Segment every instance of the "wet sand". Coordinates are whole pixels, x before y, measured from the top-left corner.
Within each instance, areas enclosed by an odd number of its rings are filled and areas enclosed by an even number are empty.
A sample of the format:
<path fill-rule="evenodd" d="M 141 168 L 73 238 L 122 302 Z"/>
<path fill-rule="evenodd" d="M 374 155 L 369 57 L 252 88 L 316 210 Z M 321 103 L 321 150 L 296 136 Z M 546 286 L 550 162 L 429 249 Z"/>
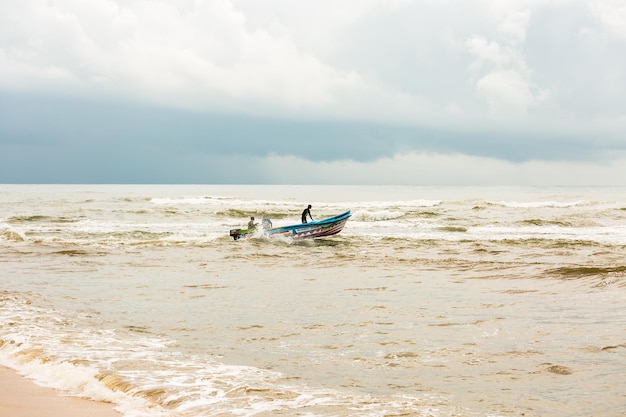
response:
<path fill-rule="evenodd" d="M 39 417 L 43 416 L 50 417 L 121 417 L 121 414 L 113 410 L 113 405 L 81 398 L 65 396 L 55 390 L 38 386 L 32 381 L 21 376 L 13 370 L 0 366 L 0 416 L 13 417 Z"/>

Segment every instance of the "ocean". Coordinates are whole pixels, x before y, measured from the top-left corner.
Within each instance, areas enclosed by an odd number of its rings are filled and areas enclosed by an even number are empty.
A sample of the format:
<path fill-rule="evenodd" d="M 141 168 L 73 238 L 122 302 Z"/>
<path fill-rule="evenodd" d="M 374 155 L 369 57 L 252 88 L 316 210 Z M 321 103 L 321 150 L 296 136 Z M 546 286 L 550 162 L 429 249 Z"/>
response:
<path fill-rule="evenodd" d="M 626 188 L 198 185 L 0 185 L 0 363 L 62 393 L 111 402 L 125 417 L 282 416 L 380 416 L 491 417 L 499 416 L 626 417 Z M 310 203 L 316 221 L 350 209 L 353 214 L 341 234 L 316 240 L 267 239 L 262 237 L 236 241 L 228 236 L 231 228 L 245 228 L 250 216 L 267 215 L 276 226 L 299 223 L 302 210 Z"/>

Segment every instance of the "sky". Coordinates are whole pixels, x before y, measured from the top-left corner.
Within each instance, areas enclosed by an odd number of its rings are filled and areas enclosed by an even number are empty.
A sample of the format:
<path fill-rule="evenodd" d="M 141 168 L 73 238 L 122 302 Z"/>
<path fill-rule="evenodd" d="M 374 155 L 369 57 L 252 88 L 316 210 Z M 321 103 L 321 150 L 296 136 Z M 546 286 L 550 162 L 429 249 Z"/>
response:
<path fill-rule="evenodd" d="M 626 186 L 626 0 L 121 0 L 0 0 L 0 183 L 110 183 L 487 185 Z"/>

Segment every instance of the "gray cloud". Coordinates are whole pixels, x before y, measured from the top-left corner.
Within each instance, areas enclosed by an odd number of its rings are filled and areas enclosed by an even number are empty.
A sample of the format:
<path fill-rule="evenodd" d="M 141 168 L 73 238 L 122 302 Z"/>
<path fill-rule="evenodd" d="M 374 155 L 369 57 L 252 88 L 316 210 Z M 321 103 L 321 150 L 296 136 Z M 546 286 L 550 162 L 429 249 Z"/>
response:
<path fill-rule="evenodd" d="M 475 0 L 463 2 L 356 0 L 327 1 L 305 4 L 284 0 L 181 1 L 95 0 L 87 7 L 80 0 L 28 0 L 0 6 L 0 181 L 9 182 L 255 182 L 269 180 L 266 159 L 288 166 L 291 160 L 308 161 L 321 169 L 336 170 L 338 165 L 384 167 L 380 161 L 395 160 L 403 155 L 467 155 L 465 162 L 481 164 L 484 158 L 502 161 L 513 175 L 516 165 L 538 162 L 607 163 L 620 159 L 626 146 L 626 8 L 617 1 L 547 0 Z"/>

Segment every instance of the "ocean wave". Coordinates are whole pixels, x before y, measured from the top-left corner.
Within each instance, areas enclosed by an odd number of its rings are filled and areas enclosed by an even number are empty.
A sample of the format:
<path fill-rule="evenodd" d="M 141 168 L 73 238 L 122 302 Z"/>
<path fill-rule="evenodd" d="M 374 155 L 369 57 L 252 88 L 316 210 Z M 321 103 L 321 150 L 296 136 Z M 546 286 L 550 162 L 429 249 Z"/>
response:
<path fill-rule="evenodd" d="M 566 266 L 547 270 L 546 272 L 552 275 L 556 275 L 566 279 L 572 279 L 602 276 L 600 277 L 610 276 L 622 278 L 626 276 L 626 266 L 621 265 L 619 266 Z"/>
<path fill-rule="evenodd" d="M 23 242 L 27 239 L 26 238 L 23 234 L 23 233 L 13 230 L 7 229 L 0 231 L 0 240 L 3 240 L 11 242 Z"/>
<path fill-rule="evenodd" d="M 590 202 L 582 200 L 580 201 L 528 201 L 524 202 L 518 201 L 488 201 L 487 204 L 490 205 L 500 206 L 512 208 L 568 208 L 588 205 Z"/>
<path fill-rule="evenodd" d="M 366 222 L 375 222 L 387 220 L 392 220 L 401 218 L 407 214 L 401 211 L 385 210 L 370 211 L 366 210 L 359 210 L 352 213 L 351 220 L 355 221 Z"/>
<path fill-rule="evenodd" d="M 42 215 L 29 215 L 27 216 L 13 216 L 6 220 L 8 224 L 33 223 L 50 223 L 54 224 L 61 223 L 61 224 L 68 223 L 73 223 L 78 222 L 84 219 L 84 217 L 78 218 L 61 217 Z"/>
<path fill-rule="evenodd" d="M 238 200 L 238 199 L 234 197 L 222 196 L 189 196 L 187 197 L 172 198 L 168 197 L 154 197 L 149 199 L 150 202 L 157 205 L 202 205 L 211 204 L 217 202 L 234 202 Z"/>
<path fill-rule="evenodd" d="M 529 225 L 541 227 L 542 226 L 549 226 L 568 227 L 572 227 L 573 223 L 567 221 L 553 220 L 532 219 L 523 220 L 517 223 L 523 225 Z"/>
<path fill-rule="evenodd" d="M 125 416 L 139 417 L 216 416 L 230 414 L 245 415 L 268 414 L 275 412 L 318 415 L 330 415 L 350 409 L 355 415 L 377 416 L 392 408 L 397 413 L 418 415 L 429 410 L 434 402 L 423 398 L 399 397 L 375 397 L 302 384 L 277 372 L 255 367 L 221 363 L 206 354 L 184 352 L 176 349 L 176 341 L 135 332 L 116 329 L 91 328 L 88 324 L 91 315 L 68 314 L 49 308 L 38 307 L 44 300 L 23 294 L 9 293 L 5 291 L 0 294 L 0 365 L 7 366 L 43 385 L 62 391 L 67 394 L 111 403 Z M 434 399 L 440 407 L 445 404 L 440 399 Z M 449 415 L 455 415 L 450 409 Z"/>
<path fill-rule="evenodd" d="M 131 194 L 130 187 L 112 188 L 108 194 L 94 191 L 94 198 L 85 195 L 61 194 L 53 206 L 42 212 L 38 198 L 26 196 L 10 203 L 10 208 L 0 223 L 0 241 L 15 246 L 28 244 L 58 246 L 68 245 L 107 248 L 126 246 L 203 246 L 224 243 L 230 229 L 245 227 L 250 216 L 260 217 L 265 213 L 273 220 L 275 226 L 298 223 L 303 205 L 297 200 L 284 197 L 300 188 L 278 187 L 280 198 L 276 200 L 257 198 L 265 192 L 252 187 L 237 188 L 230 197 L 228 187 L 216 187 L 214 195 L 200 187 L 155 187 L 137 188 Z M 468 198 L 467 193 L 450 200 L 432 198 L 408 199 L 372 200 L 352 200 L 341 192 L 342 188 L 323 188 L 321 195 L 332 194 L 330 201 L 317 203 L 313 201 L 315 220 L 350 209 L 352 216 L 339 236 L 369 236 L 373 238 L 398 237 L 402 239 L 454 241 L 490 241 L 540 239 L 598 242 L 617 245 L 626 244 L 626 228 L 624 224 L 623 203 L 607 202 L 611 199 L 576 198 L 570 202 L 571 194 L 545 194 L 545 202 L 532 193 L 524 203 L 524 193 L 512 195 L 510 200 L 491 198 Z M 249 199 L 238 196 L 237 190 L 246 190 L 256 197 Z M 381 192 L 375 192 L 364 197 L 381 198 Z M 180 198 L 173 190 L 190 192 Z M 274 187 L 265 187 L 270 192 Z"/>
<path fill-rule="evenodd" d="M 340 234 L 323 240 L 349 241 L 358 246 L 369 240 L 387 238 L 397 242 L 404 240 L 452 242 L 461 240 L 476 242 L 517 242 L 524 245 L 528 242 L 567 243 L 591 247 L 595 244 L 608 245 L 617 248 L 626 245 L 626 227 L 603 226 L 599 227 L 576 227 L 563 221 L 534 219 L 522 220 L 513 225 L 470 225 L 463 221 L 415 217 L 404 213 L 383 211 L 379 212 L 358 211 L 354 214 Z M 11 227 L 0 230 L 0 241 L 10 246 L 38 245 L 53 250 L 105 250 L 128 246 L 161 246 L 204 247 L 208 245 L 232 243 L 229 233 L 230 229 L 243 227 L 244 223 L 226 223 L 227 219 L 220 222 L 198 223 L 165 223 L 141 225 L 130 223 L 75 224 L 75 227 L 59 228 L 52 225 L 44 227 Z M 284 239 L 286 243 L 293 244 L 289 239 Z M 261 241 L 268 240 L 260 237 Z"/>
<path fill-rule="evenodd" d="M 468 230 L 468 228 L 460 226 L 439 226 L 441 227 L 436 227 L 436 231 L 437 230 L 444 232 L 462 233 L 466 233 Z"/>

